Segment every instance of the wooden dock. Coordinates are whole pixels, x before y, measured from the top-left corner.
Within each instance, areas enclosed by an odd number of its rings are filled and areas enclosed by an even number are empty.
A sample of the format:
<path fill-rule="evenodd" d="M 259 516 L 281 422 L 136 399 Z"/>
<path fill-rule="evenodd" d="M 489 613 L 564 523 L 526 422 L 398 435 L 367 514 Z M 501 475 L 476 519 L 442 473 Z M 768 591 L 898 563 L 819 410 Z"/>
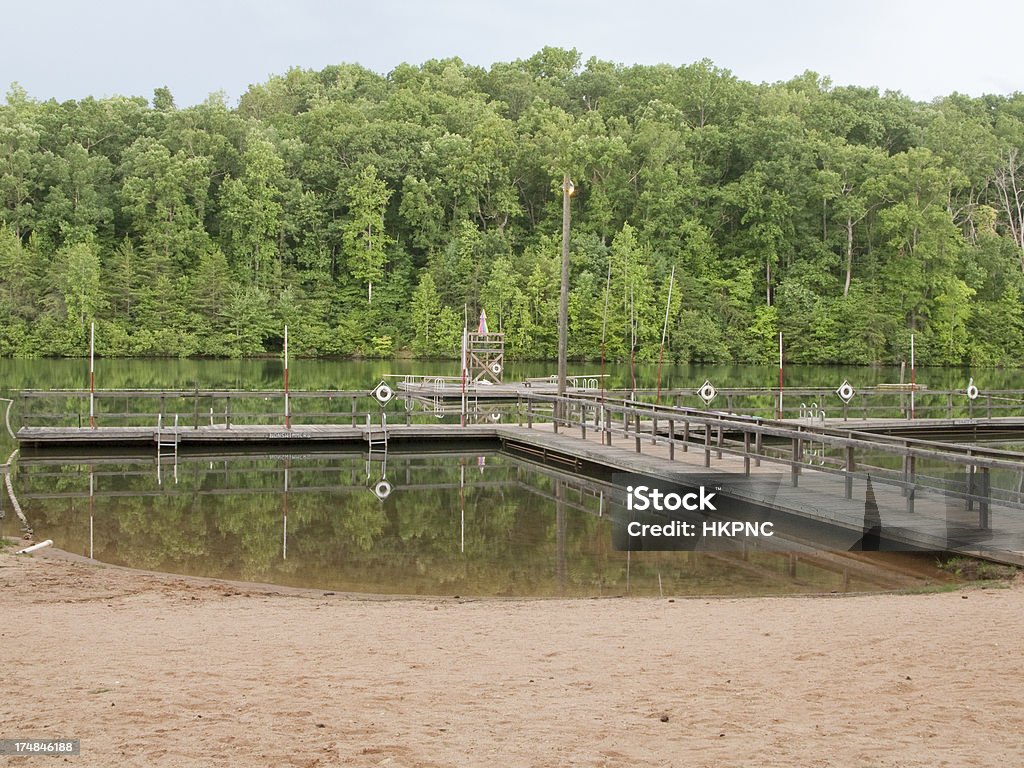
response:
<path fill-rule="evenodd" d="M 854 541 L 864 532 L 866 501 L 864 476 L 859 477 L 847 498 L 844 478 L 812 467 L 801 467 L 798 484 L 791 483 L 791 468 L 777 461 L 723 451 L 719 459 L 717 445 L 710 448 L 711 462 L 704 442 L 671 445 L 651 433 L 613 435 L 609 446 L 606 433 L 590 429 L 585 435 L 578 429 L 555 431 L 550 423 L 530 426 L 506 425 L 396 425 L 388 428 L 388 440 L 409 443 L 457 441 L 486 441 L 562 467 L 639 474 L 671 482 L 686 474 L 719 474 L 725 477 L 745 476 L 764 479 L 762 484 L 743 485 L 745 494 L 752 488 L 760 497 L 747 499 L 788 515 L 845 532 L 845 538 Z M 992 502 L 987 511 L 963 509 L 958 525 L 951 527 L 949 499 L 938 493 L 925 495 L 921 490 L 911 511 L 901 483 L 877 478 L 872 486 L 886 538 L 897 545 L 935 551 L 952 551 L 1024 566 L 1024 511 Z M 194 448 L 346 443 L 366 444 L 368 427 L 322 426 L 283 428 L 262 426 L 208 427 L 180 430 L 181 449 Z M 22 438 L 26 445 L 98 446 L 154 445 L 156 430 L 143 428 L 68 428 L 59 432 L 27 433 Z"/>
<path fill-rule="evenodd" d="M 16 433 L 23 448 L 34 449 L 56 446 L 154 446 L 159 437 L 177 441 L 180 447 L 223 445 L 248 446 L 283 444 L 369 443 L 371 437 L 382 432 L 378 424 L 369 426 L 329 425 L 296 425 L 289 429 L 273 425 L 234 425 L 229 428 L 222 425 L 185 427 L 175 430 L 152 427 L 24 427 Z M 424 442 L 456 439 L 475 440 L 498 439 L 493 425 L 465 425 L 398 424 L 386 426 L 388 440 Z"/>
<path fill-rule="evenodd" d="M 911 436 L 915 434 L 962 434 L 974 439 L 987 428 L 1001 433 L 1024 429 L 1024 417 L 1007 415 L 985 420 L 949 418 L 907 420 L 884 418 L 848 420 L 774 419 L 573 394 L 560 398 L 545 391 L 517 392 L 513 408 L 476 412 L 482 423 L 457 424 L 421 421 L 431 416 L 401 409 L 401 396 L 387 405 L 369 401 L 367 393 L 294 393 L 292 402 L 312 402 L 314 397 L 329 398 L 331 407 L 288 414 L 289 429 L 272 413 L 239 413 L 238 405 L 246 396 L 273 404 L 272 393 L 214 392 L 227 403 L 222 410 L 200 405 L 200 392 L 149 393 L 149 402 L 159 402 L 159 412 L 132 410 L 130 391 L 109 396 L 126 402 L 124 412 L 103 411 L 103 426 L 22 426 L 16 437 L 28 452 L 58 446 L 89 450 L 101 447 L 128 446 L 179 450 L 344 444 L 374 451 L 391 442 L 410 444 L 484 441 L 577 471 L 637 473 L 669 481 L 687 474 L 714 474 L 751 479 L 739 485 L 752 503 L 848 534 L 854 539 L 865 530 L 868 506 L 876 504 L 886 539 L 901 546 L 964 553 L 1024 566 L 1024 453 Z M 150 425 L 106 426 L 115 416 L 125 421 L 150 419 Z M 257 417 L 276 423 L 238 423 L 243 419 Z M 81 391 L 55 395 L 80 399 Z M 191 405 L 192 414 L 179 408 L 182 402 Z M 449 409 L 440 416 L 459 417 Z M 870 476 L 872 502 L 866 488 Z"/>

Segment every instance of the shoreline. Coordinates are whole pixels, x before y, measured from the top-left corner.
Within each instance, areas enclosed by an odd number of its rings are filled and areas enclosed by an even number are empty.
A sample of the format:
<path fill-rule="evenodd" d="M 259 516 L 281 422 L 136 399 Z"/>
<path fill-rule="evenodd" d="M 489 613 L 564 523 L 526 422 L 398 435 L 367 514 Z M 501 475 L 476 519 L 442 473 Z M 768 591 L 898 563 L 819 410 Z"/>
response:
<path fill-rule="evenodd" d="M 1 738 L 80 738 L 78 765 L 211 766 L 245 765 L 326 766 L 550 765 L 611 766 L 672 765 L 905 766 L 1017 764 L 1023 757 L 1018 682 L 1024 675 L 1024 577 L 1000 589 L 964 588 L 955 592 L 810 597 L 561 599 L 364 596 L 135 571 L 53 552 L 43 557 L 14 556 L 9 548 L 0 554 L 0 593 L 6 597 L 0 639 L 13 666 L 0 684 Z"/>

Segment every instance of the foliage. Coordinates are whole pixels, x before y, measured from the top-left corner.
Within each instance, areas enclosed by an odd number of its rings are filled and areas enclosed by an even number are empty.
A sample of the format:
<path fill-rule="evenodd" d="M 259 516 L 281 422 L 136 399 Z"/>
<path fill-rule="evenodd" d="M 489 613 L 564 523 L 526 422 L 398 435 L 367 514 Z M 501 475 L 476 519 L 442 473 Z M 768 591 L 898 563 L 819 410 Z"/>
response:
<path fill-rule="evenodd" d="M 573 177 L 569 354 L 578 359 L 773 362 L 780 330 L 791 362 L 865 364 L 906 359 L 909 333 L 916 334 L 921 364 L 1017 365 L 1024 355 L 1024 95 L 944 98 L 925 105 L 868 87 L 837 87 L 814 72 L 768 86 L 745 83 L 707 60 L 683 67 L 618 65 L 547 47 L 531 57 L 482 69 L 451 59 L 401 66 L 385 77 L 351 64 L 291 71 L 250 88 L 234 109 L 219 98 L 182 110 L 166 87 L 155 90 L 151 104 L 138 97 L 39 102 L 13 84 L 0 111 L 0 356 L 82 355 L 89 323 L 96 323 L 99 354 L 242 357 L 277 352 L 287 323 L 296 355 L 458 356 L 463 322 L 486 308 L 493 329 L 505 333 L 510 357 L 551 358 L 556 355 L 563 173 Z M 676 275 L 667 328 L 663 328 L 670 272 Z"/>

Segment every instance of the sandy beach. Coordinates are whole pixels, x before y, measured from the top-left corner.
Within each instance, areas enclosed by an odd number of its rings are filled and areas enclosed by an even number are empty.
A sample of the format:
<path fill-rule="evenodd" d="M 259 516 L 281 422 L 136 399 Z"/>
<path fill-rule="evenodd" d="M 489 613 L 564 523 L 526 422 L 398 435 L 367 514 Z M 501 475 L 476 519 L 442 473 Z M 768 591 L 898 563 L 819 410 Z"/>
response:
<path fill-rule="evenodd" d="M 7 667 L 0 681 L 0 738 L 80 738 L 82 755 L 63 759 L 78 766 L 871 766 L 1008 766 L 1024 764 L 1024 584 L 929 594 L 807 598 L 534 600 L 384 599 L 238 584 L 135 572 L 51 555 L 14 556 L 9 548 L 0 558 L 0 638 Z M 10 764 L 42 764 L 39 758 L 6 758 Z"/>

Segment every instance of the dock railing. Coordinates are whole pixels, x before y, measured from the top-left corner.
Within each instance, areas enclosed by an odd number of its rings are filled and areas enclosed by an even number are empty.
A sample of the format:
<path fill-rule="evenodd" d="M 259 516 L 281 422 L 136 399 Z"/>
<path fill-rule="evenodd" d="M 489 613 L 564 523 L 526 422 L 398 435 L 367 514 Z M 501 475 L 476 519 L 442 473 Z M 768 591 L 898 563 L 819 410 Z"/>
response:
<path fill-rule="evenodd" d="M 379 422 L 382 412 L 389 412 L 389 423 L 435 423 L 460 420 L 461 404 L 432 399 L 413 398 L 400 394 L 384 404 L 375 399 L 369 390 L 290 390 L 288 401 L 288 418 L 286 422 L 284 391 L 276 389 L 259 390 L 195 389 L 101 389 L 94 392 L 95 413 L 94 422 L 97 427 L 152 427 L 159 422 L 170 423 L 177 417 L 181 430 L 215 427 L 229 429 L 238 425 L 269 425 L 288 429 L 317 424 L 361 426 L 368 416 Z M 24 390 L 18 394 L 17 416 L 22 427 L 89 427 L 89 390 Z"/>
<path fill-rule="evenodd" d="M 816 479 L 825 475 L 842 484 L 845 498 L 853 498 L 854 480 L 870 479 L 895 487 L 906 500 L 906 511 L 912 514 L 921 495 L 949 501 L 954 498 L 963 509 L 977 512 L 977 528 L 989 529 L 992 503 L 1020 514 L 1024 509 L 1024 453 L 980 446 L 890 436 L 814 423 L 795 423 L 781 420 L 652 404 L 633 400 L 567 396 L 561 399 L 562 410 L 554 408 L 561 401 L 556 395 L 529 394 L 519 397 L 519 422 L 529 427 L 550 423 L 555 431 L 584 438 L 597 433 L 602 444 L 623 444 L 642 454 L 647 446 L 662 448 L 656 453 L 673 462 L 679 453 L 695 452 L 702 457 L 701 467 L 748 474 L 765 464 L 788 473 L 792 486 L 798 487 L 803 473 L 813 468 Z"/>

